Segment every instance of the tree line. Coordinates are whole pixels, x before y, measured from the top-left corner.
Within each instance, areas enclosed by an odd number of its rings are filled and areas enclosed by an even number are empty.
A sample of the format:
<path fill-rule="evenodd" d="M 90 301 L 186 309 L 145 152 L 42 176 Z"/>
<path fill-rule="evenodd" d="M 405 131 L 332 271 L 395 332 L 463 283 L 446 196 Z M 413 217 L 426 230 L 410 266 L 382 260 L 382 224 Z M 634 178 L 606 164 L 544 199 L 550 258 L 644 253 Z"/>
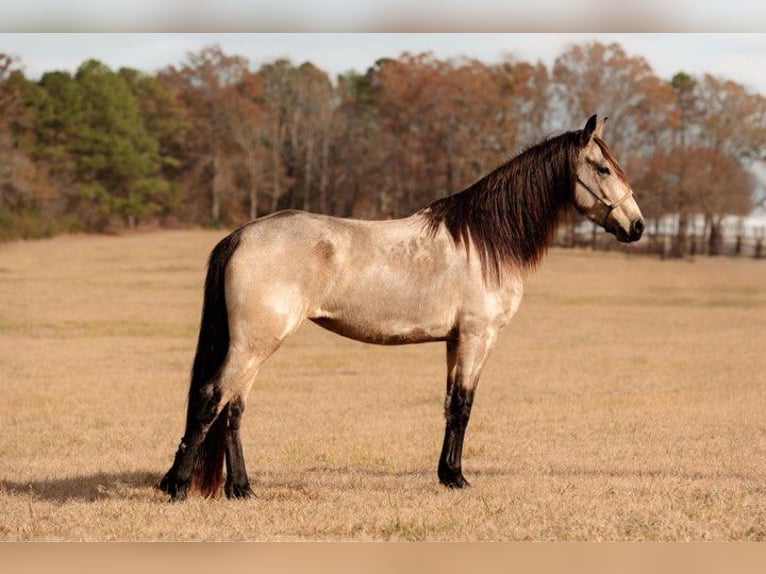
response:
<path fill-rule="evenodd" d="M 246 57 L 227 54 L 215 44 L 187 55 L 185 61 L 151 74 L 126 67 L 115 71 L 95 59 L 84 61 L 74 74 L 51 70 L 35 80 L 26 77 L 18 60 L 0 53 L 0 238 L 40 236 L 65 231 L 108 231 L 144 225 L 234 225 L 283 208 L 301 208 L 345 217 L 384 218 L 406 215 L 439 197 L 455 192 L 546 135 L 580 127 L 593 112 L 609 116 L 608 140 L 632 182 L 652 232 L 671 216 L 675 222 L 672 250 L 677 256 L 687 254 L 689 222 L 703 215 L 711 252 L 715 252 L 724 215 L 749 213 L 754 206 L 756 183 L 748 168 L 752 162 L 766 160 L 766 98 L 733 81 L 707 74 L 695 76 L 680 72 L 670 79 L 658 78 L 644 58 L 627 54 L 619 44 L 590 43 L 571 46 L 549 66 L 509 58 L 493 65 L 467 58 L 440 59 L 428 52 L 381 59 L 365 72 L 351 71 L 334 78 L 309 62 L 298 65 L 282 58 L 253 69 Z"/>

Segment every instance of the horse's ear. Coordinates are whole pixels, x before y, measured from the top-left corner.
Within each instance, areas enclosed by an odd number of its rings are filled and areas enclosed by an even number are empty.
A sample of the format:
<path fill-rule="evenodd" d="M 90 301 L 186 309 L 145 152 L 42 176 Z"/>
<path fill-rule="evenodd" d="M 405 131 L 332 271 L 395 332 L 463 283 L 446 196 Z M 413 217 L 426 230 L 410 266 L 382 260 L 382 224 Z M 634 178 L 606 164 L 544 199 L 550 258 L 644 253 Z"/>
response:
<path fill-rule="evenodd" d="M 582 133 L 582 144 L 584 145 L 590 140 L 596 129 L 597 125 L 597 115 L 593 114 L 588 120 Z"/>
<path fill-rule="evenodd" d="M 603 133 L 604 127 L 608 118 L 609 117 L 605 117 L 597 123 L 595 130 L 595 135 L 600 138 L 603 139 Z"/>

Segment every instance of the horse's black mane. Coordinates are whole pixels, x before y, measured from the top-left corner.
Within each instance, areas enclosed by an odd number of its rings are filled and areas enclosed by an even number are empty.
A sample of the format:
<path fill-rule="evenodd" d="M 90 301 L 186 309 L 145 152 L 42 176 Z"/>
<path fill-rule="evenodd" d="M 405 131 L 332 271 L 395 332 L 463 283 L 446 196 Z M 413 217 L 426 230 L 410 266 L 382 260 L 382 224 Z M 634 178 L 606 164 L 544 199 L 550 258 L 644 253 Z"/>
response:
<path fill-rule="evenodd" d="M 434 234 L 443 223 L 456 242 L 468 245 L 470 239 L 480 254 L 484 275 L 497 278 L 502 267 L 511 264 L 533 268 L 543 255 L 555 231 L 558 220 L 565 207 L 571 204 L 576 177 L 576 163 L 581 144 L 582 131 L 572 131 L 550 138 L 527 149 L 460 192 L 433 202 L 422 211 L 430 231 Z"/>

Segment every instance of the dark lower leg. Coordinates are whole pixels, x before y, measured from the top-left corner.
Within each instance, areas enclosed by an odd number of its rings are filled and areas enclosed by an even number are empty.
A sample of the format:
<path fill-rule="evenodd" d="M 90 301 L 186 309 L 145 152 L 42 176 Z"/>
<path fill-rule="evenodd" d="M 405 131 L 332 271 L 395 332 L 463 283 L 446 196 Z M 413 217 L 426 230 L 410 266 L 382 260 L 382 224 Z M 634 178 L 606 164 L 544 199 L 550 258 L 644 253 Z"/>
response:
<path fill-rule="evenodd" d="M 227 497 L 232 498 L 246 498 L 254 495 L 247 476 L 239 430 L 245 402 L 239 398 L 230 402 L 228 409 L 228 424 L 226 434 L 226 448 L 225 452 L 227 476 L 224 490 Z"/>
<path fill-rule="evenodd" d="M 446 425 L 444 441 L 440 457 L 438 469 L 438 475 L 441 483 L 450 488 L 462 488 L 470 485 L 462 473 L 462 453 L 465 431 L 469 420 L 474 391 L 465 389 L 459 382 L 453 387 L 452 391 L 447 401 L 446 410 Z"/>
<path fill-rule="evenodd" d="M 200 448 L 204 440 L 205 432 L 210 425 L 188 436 L 184 436 L 181 441 L 175 455 L 173 464 L 161 481 L 159 486 L 161 490 L 169 494 L 173 500 L 182 500 L 186 499 L 195 465 L 198 459 Z"/>
<path fill-rule="evenodd" d="M 200 392 L 198 399 L 188 410 L 186 432 L 180 443 L 171 467 L 160 482 L 159 488 L 169 494 L 173 500 L 182 500 L 186 498 L 199 451 L 207 433 L 218 414 L 218 398 L 216 393 L 208 392 L 209 393 Z"/>

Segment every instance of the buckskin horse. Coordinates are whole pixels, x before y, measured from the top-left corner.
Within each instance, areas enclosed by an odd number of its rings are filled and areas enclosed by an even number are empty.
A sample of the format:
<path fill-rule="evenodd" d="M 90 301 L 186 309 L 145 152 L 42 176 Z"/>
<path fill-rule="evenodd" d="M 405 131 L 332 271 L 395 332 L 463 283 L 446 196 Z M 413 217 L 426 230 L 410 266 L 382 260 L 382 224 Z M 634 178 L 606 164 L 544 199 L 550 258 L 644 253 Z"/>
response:
<path fill-rule="evenodd" d="M 364 342 L 388 345 L 445 341 L 447 352 L 446 430 L 438 465 L 438 479 L 449 488 L 468 487 L 461 464 L 464 437 L 481 369 L 502 328 L 510 321 L 522 301 L 524 274 L 538 264 L 552 238 L 561 215 L 571 206 L 623 242 L 639 240 L 645 224 L 626 176 L 602 138 L 604 122 L 593 115 L 583 129 L 559 134 L 527 149 L 460 192 L 435 201 L 407 218 L 383 221 L 359 221 L 292 210 L 278 212 L 247 223 L 220 241 L 211 252 L 206 279 L 200 329 L 189 389 L 185 431 L 173 463 L 159 485 L 174 500 L 182 500 L 194 488 L 206 497 L 219 494 L 226 462 L 225 494 L 232 499 L 252 496 L 239 433 L 246 400 L 261 365 L 306 318 L 337 334 Z"/>

